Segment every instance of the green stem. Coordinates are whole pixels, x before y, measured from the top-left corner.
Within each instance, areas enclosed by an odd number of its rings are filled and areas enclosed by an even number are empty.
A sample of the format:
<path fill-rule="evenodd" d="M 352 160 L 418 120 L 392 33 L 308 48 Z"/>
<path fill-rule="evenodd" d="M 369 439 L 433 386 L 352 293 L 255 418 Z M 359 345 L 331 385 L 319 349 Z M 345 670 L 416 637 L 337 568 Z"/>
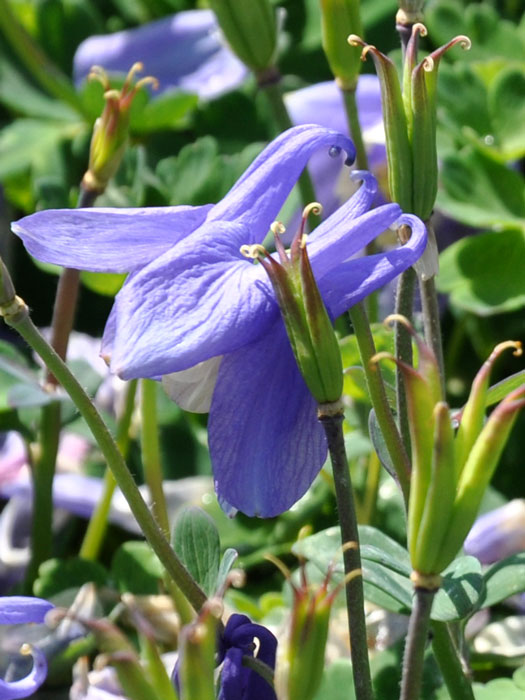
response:
<path fill-rule="evenodd" d="M 53 505 L 52 489 L 59 446 L 61 423 L 61 402 L 53 401 L 43 407 L 39 439 L 41 451 L 33 466 L 32 474 L 33 488 L 33 509 L 31 535 L 31 559 L 26 572 L 24 585 L 27 592 L 31 592 L 34 581 L 37 576 L 40 565 L 52 556 L 52 527 Z M 70 334 L 73 326 L 80 284 L 80 274 L 79 270 L 64 268 L 60 276 L 56 293 L 51 326 L 51 345 L 62 359 L 65 359 Z M 92 206 L 97 196 L 96 192 L 81 187 L 78 204 L 78 208 Z M 48 370 L 46 378 L 50 391 L 56 389 L 57 381 L 52 373 Z"/>
<path fill-rule="evenodd" d="M 353 140 L 356 150 L 356 156 L 355 165 L 360 170 L 369 170 L 368 160 L 360 123 L 356 100 L 356 89 L 349 90 L 342 89 L 342 92 L 350 134 Z M 368 315 L 371 322 L 376 322 L 379 317 L 379 305 L 378 300 L 379 296 L 378 292 L 373 292 L 366 298 L 366 306 Z M 366 255 L 372 255 L 378 252 L 375 240 L 367 244 L 366 249 Z"/>
<path fill-rule="evenodd" d="M 464 671 L 461 661 L 459 652 L 451 635 L 449 627 L 446 623 L 433 621 L 432 626 L 433 635 L 432 644 L 433 651 L 446 684 L 451 700 L 474 700 L 474 695 L 470 681 Z"/>
<path fill-rule="evenodd" d="M 280 73 L 274 68 L 270 78 L 258 76 L 258 81 L 260 89 L 265 96 L 271 109 L 275 124 L 279 133 L 286 131 L 293 126 L 292 122 L 284 101 Z M 298 180 L 298 186 L 300 193 L 302 202 L 305 207 L 312 202 L 317 201 L 314 187 L 310 176 L 307 169 L 305 169 Z"/>
<path fill-rule="evenodd" d="M 157 416 L 157 382 L 150 379 L 141 379 L 141 402 L 142 436 L 141 442 L 142 450 L 142 458 L 145 480 L 148 486 L 152 502 L 152 511 L 158 523 L 165 535 L 169 538 L 170 528 L 163 486 L 163 480 Z"/>
<path fill-rule="evenodd" d="M 369 394 L 376 416 L 377 421 L 384 439 L 402 491 L 407 503 L 410 485 L 410 463 L 404 446 L 389 406 L 383 381 L 380 371 L 376 364 L 371 364 L 370 360 L 376 353 L 375 345 L 366 314 L 363 303 L 359 302 L 350 309 L 349 313 L 358 345 L 362 365 L 365 372 Z"/>
<path fill-rule="evenodd" d="M 52 489 L 59 441 L 60 427 L 60 404 L 57 400 L 43 407 L 40 428 L 40 439 L 41 451 L 32 466 L 32 495 L 31 548 L 31 558 L 25 573 L 24 588 L 27 594 L 32 593 L 33 584 L 37 577 L 40 565 L 52 557 L 52 536 L 53 502 Z"/>
<path fill-rule="evenodd" d="M 68 104 L 81 115 L 86 116 L 86 108 L 70 81 L 46 55 L 20 23 L 11 8 L 8 0 L 0 0 L 0 30 L 14 52 L 38 83 L 52 96 Z"/>
<path fill-rule="evenodd" d="M 103 491 L 102 496 L 95 509 L 89 522 L 79 553 L 80 557 L 92 560 L 96 560 L 100 551 L 107 527 L 112 498 L 116 487 L 116 482 L 111 469 L 106 469 L 104 477 Z M 128 456 L 130 441 L 130 428 L 135 402 L 137 380 L 132 380 L 127 383 L 125 391 L 124 409 L 118 421 L 116 436 L 116 443 L 124 461 Z"/>
<path fill-rule="evenodd" d="M 368 170 L 369 168 L 367 155 L 362 133 L 358 112 L 356 100 L 356 89 L 350 90 L 343 89 L 342 92 L 346 111 L 350 134 L 353 140 L 356 150 L 356 157 L 355 164 L 358 169 L 363 170 Z"/>
<path fill-rule="evenodd" d="M 0 311 L 6 322 L 16 330 L 42 359 L 60 382 L 71 398 L 93 434 L 118 484 L 147 540 L 170 575 L 186 596 L 195 609 L 199 610 L 206 600 L 206 596 L 177 556 L 164 536 L 148 508 L 111 434 L 94 405 L 70 370 L 39 332 L 30 319 L 26 304 L 17 297 L 8 293 L 14 288 L 3 262 L 0 271 Z"/>
<path fill-rule="evenodd" d="M 413 305 L 416 276 L 414 269 L 409 267 L 398 279 L 395 307 L 395 313 L 402 315 L 411 321 L 413 314 Z M 398 423 L 403 442 L 408 455 L 411 453 L 411 448 L 406 391 L 401 369 L 396 364 L 396 406 Z M 413 363 L 412 338 L 404 324 L 396 322 L 394 332 L 395 357 L 412 367 Z"/>
<path fill-rule="evenodd" d="M 425 651 L 428 634 L 432 604 L 436 591 L 416 586 L 415 590 L 412 611 L 410 617 L 403 662 L 403 670 L 400 700 L 419 700 L 420 696 Z"/>
<path fill-rule="evenodd" d="M 343 548 L 345 575 L 358 571 L 359 575 L 348 579 L 345 588 L 350 639 L 352 668 L 356 697 L 360 700 L 373 700 L 373 695 L 368 653 L 367 635 L 364 608 L 364 599 L 358 528 L 350 473 L 346 456 L 342 426 L 344 417 L 342 413 L 332 414 L 323 413 L 323 406 L 319 405 L 319 419 L 325 431 L 332 464 L 339 522 L 343 546 L 352 544 Z"/>

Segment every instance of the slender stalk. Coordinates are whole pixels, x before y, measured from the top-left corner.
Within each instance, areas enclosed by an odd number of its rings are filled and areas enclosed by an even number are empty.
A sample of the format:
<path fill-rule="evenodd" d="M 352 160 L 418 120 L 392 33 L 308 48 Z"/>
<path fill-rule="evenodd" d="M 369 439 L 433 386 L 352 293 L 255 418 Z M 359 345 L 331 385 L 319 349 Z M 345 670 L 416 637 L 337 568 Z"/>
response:
<path fill-rule="evenodd" d="M 280 134 L 293 126 L 292 122 L 284 101 L 282 86 L 281 81 L 281 76 L 277 69 L 273 69 L 270 75 L 264 75 L 257 76 L 259 87 L 264 95 L 271 109 L 274 121 Z M 298 180 L 298 186 L 304 207 L 316 200 L 315 190 L 310 176 L 307 169 L 305 169 Z"/>
<path fill-rule="evenodd" d="M 37 576 L 40 565 L 52 556 L 52 522 L 53 508 L 52 489 L 60 438 L 61 420 L 61 402 L 53 401 L 43 407 L 39 438 L 41 450 L 33 466 L 32 474 L 33 490 L 33 509 L 31 535 L 31 559 L 26 572 L 24 586 L 27 592 L 31 592 L 33 583 Z M 51 326 L 51 345 L 63 360 L 66 356 L 68 343 L 74 320 L 80 283 L 80 271 L 66 268 L 61 273 L 57 288 Z M 81 187 L 78 204 L 78 208 L 92 206 L 98 194 L 98 192 Z M 51 391 L 55 389 L 58 383 L 53 374 L 48 370 L 46 380 Z"/>
<path fill-rule="evenodd" d="M 350 473 L 346 456 L 342 426 L 344 416 L 340 413 L 334 414 L 322 412 L 324 407 L 320 404 L 318 416 L 326 435 L 332 463 L 339 521 L 344 551 L 344 567 L 346 576 L 355 571 L 361 571 L 358 528 Z M 345 585 L 349 631 L 351 642 L 351 655 L 355 694 L 359 700 L 373 700 L 373 695 L 368 653 L 362 575 L 351 577 Z"/>
<path fill-rule="evenodd" d="M 368 170 L 369 167 L 367 155 L 362 133 L 356 101 L 356 88 L 352 90 L 342 90 L 343 99 L 350 133 L 356 149 L 356 156 L 355 165 L 360 170 Z M 378 292 L 374 292 L 366 298 L 366 304 L 367 312 L 371 322 L 377 322 L 379 315 Z M 366 255 L 372 255 L 378 252 L 375 241 L 371 241 L 366 247 Z"/>
<path fill-rule="evenodd" d="M 401 488 L 407 503 L 410 485 L 410 463 L 404 446 L 390 409 L 388 402 L 384 385 L 380 371 L 377 367 L 369 362 L 376 353 L 375 345 L 363 304 L 359 302 L 350 309 L 349 313 L 356 337 L 361 360 L 365 373 L 369 393 L 376 417 L 384 439 Z"/>
<path fill-rule="evenodd" d="M 145 480 L 148 486 L 152 501 L 152 510 L 157 522 L 168 538 L 170 529 L 164 492 L 162 483 L 163 479 L 158 429 L 157 410 L 157 382 L 149 379 L 142 379 L 141 385 L 142 449 L 142 458 Z"/>
<path fill-rule="evenodd" d="M 414 592 L 414 601 L 410 617 L 403 662 L 403 670 L 400 700 L 419 700 L 422 680 L 424 658 L 429 626 L 432 604 L 436 591 L 425 588 L 415 587 Z"/>
<path fill-rule="evenodd" d="M 32 465 L 32 514 L 30 539 L 31 543 L 31 558 L 25 573 L 24 582 L 24 589 L 27 594 L 32 593 L 33 584 L 37 577 L 40 565 L 52 557 L 52 538 L 53 502 L 52 489 L 59 441 L 60 427 L 60 403 L 56 400 L 43 408 L 39 435 L 48 437 L 40 440 L 41 449 L 39 454 Z"/>
<path fill-rule="evenodd" d="M 111 434 L 94 405 L 68 367 L 39 332 L 30 319 L 26 304 L 12 293 L 13 286 L 3 262 L 0 271 L 0 312 L 4 317 L 6 322 L 16 330 L 42 359 L 57 378 L 68 393 L 91 430 L 118 484 L 147 540 L 172 578 L 186 596 L 195 609 L 199 610 L 206 600 L 206 596 L 179 559 L 164 536 L 150 512 Z"/>
<path fill-rule="evenodd" d="M 14 52 L 36 80 L 49 94 L 73 107 L 79 114 L 86 115 L 86 109 L 68 77 L 57 68 L 44 53 L 20 23 L 11 8 L 8 0 L 0 0 L 0 30 Z"/>
<path fill-rule="evenodd" d="M 369 168 L 367 155 L 362 133 L 356 101 L 356 89 L 350 90 L 343 89 L 342 91 L 350 134 L 353 140 L 356 150 L 356 157 L 355 164 L 358 169 L 365 170 Z"/>
<path fill-rule="evenodd" d="M 115 477 L 110 469 L 106 469 L 104 477 L 103 491 L 102 496 L 95 509 L 89 522 L 79 554 L 83 558 L 93 560 L 97 559 L 107 527 L 112 498 L 116 487 Z M 131 380 L 126 384 L 124 408 L 117 424 L 116 443 L 124 460 L 126 460 L 129 451 L 130 439 L 129 431 L 134 408 L 137 384 L 137 380 Z"/>
<path fill-rule="evenodd" d="M 376 452 L 372 450 L 368 461 L 366 485 L 365 490 L 364 501 L 362 505 L 362 515 L 361 524 L 371 524 L 374 516 L 377 500 L 379 486 L 380 482 L 381 466 L 379 459 Z"/>
<path fill-rule="evenodd" d="M 426 280 L 419 278 L 419 285 L 423 316 L 425 340 L 427 344 L 431 347 L 436 357 L 438 364 L 443 396 L 445 396 L 445 386 L 444 363 L 440 318 L 437 296 L 434 277 Z"/>
<path fill-rule="evenodd" d="M 413 314 L 413 305 L 416 274 L 412 267 L 401 274 L 398 280 L 395 307 L 395 313 L 403 315 L 411 322 Z M 403 443 L 409 456 L 411 452 L 411 447 L 406 394 L 404 382 L 401 370 L 396 364 L 396 406 L 398 423 Z M 403 324 L 399 323 L 395 325 L 394 335 L 395 357 L 411 367 L 413 363 L 412 342 L 411 336 Z"/>
<path fill-rule="evenodd" d="M 459 652 L 451 635 L 449 627 L 446 623 L 434 621 L 431 623 L 433 634 L 432 645 L 433 651 L 446 684 L 451 700 L 474 700 L 474 695 L 470 681 L 464 671 L 461 661 Z"/>

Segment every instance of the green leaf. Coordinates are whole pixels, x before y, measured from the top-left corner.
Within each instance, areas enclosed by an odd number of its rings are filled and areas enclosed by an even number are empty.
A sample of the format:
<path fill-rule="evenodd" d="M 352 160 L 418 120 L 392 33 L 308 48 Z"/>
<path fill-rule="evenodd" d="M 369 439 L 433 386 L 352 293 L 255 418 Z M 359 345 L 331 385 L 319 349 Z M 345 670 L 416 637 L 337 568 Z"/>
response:
<path fill-rule="evenodd" d="M 0 134 L 0 151 L 2 155 L 0 162 L 0 179 L 20 172 L 32 167 L 42 166 L 49 157 L 50 152 L 55 148 L 58 143 L 74 136 L 84 127 L 70 122 L 52 121 L 25 118 L 21 118 L 5 127 Z"/>
<path fill-rule="evenodd" d="M 228 548 L 224 553 L 220 563 L 219 569 L 216 582 L 216 589 L 220 590 L 225 585 L 228 575 L 233 567 L 239 555 L 236 549 Z"/>
<path fill-rule="evenodd" d="M 126 278 L 127 274 L 98 273 L 86 271 L 81 271 L 81 281 L 83 285 L 92 291 L 105 296 L 115 296 L 121 288 Z"/>
<path fill-rule="evenodd" d="M 346 659 L 336 659 L 324 671 L 321 684 L 314 698 L 314 700 L 351 700 L 356 698 L 352 673 L 352 667 L 350 662 Z"/>
<path fill-rule="evenodd" d="M 525 230 L 508 230 L 499 232 L 489 232 L 462 239 L 445 250 L 440 257 L 440 274 L 437 279 L 439 291 L 450 294 L 450 300 L 453 305 L 481 316 L 486 316 L 498 313 L 513 311 L 525 306 L 525 278 L 520 262 L 525 260 Z"/>
<path fill-rule="evenodd" d="M 176 520 L 173 535 L 173 547 L 195 579 L 201 586 L 206 594 L 210 595 L 215 592 L 219 570 L 220 548 L 219 534 L 212 518 L 200 508 L 193 506 L 183 510 Z"/>
<path fill-rule="evenodd" d="M 47 96 L 28 82 L 23 76 L 9 61 L 4 59 L 0 73 L 0 101 L 9 108 L 25 116 L 56 120 L 64 120 L 79 123 L 79 114 L 66 104 Z"/>
<path fill-rule="evenodd" d="M 476 700 L 523 700 L 524 696 L 524 691 L 510 679 L 506 678 L 497 678 L 485 684 L 476 683 L 473 685 L 474 695 Z"/>
<path fill-rule="evenodd" d="M 15 409 L 25 407 L 46 405 L 58 397 L 47 392 L 41 387 L 39 374 L 28 367 L 25 357 L 11 344 L 0 341 L 0 412 L 9 412 Z"/>
<path fill-rule="evenodd" d="M 360 526 L 359 530 L 365 595 L 366 599 L 392 612 L 408 614 L 412 606 L 413 586 L 410 576 L 412 570 L 408 552 L 399 544 L 375 528 L 368 526 Z M 432 619 L 447 621 L 462 619 L 470 614 L 477 606 L 483 586 L 480 562 L 473 557 L 462 557 L 455 560 L 444 573 L 442 590 L 436 595 L 432 612 Z M 294 543 L 292 552 L 309 560 L 322 572 L 326 573 L 330 565 L 335 561 L 334 575 L 341 580 L 344 571 L 342 558 L 340 533 L 338 527 L 333 527 Z"/>
<path fill-rule="evenodd" d="M 525 155 L 525 101 L 523 97 L 525 93 L 525 67 L 515 67 L 509 66 L 499 72 L 489 89 L 488 98 L 497 143 L 504 154 L 507 160 L 517 160 Z"/>
<path fill-rule="evenodd" d="M 442 187 L 438 193 L 437 206 L 452 217 L 468 225 L 476 227 L 493 227 L 499 229 L 525 227 L 525 181 L 521 175 L 470 147 L 466 147 L 459 153 L 449 155 L 443 159 L 441 173 Z"/>
<path fill-rule="evenodd" d="M 164 570 L 157 557 L 146 542 L 130 541 L 123 544 L 114 555 L 111 565 L 111 573 L 117 584 L 118 588 L 122 592 L 129 592 L 139 595 L 151 595 L 159 593 L 159 582 L 163 576 Z"/>
<path fill-rule="evenodd" d="M 525 552 L 521 552 L 491 565 L 484 574 L 485 591 L 482 596 L 481 607 L 489 607 L 511 596 L 525 591 Z"/>
<path fill-rule="evenodd" d="M 43 598 L 48 598 L 68 589 L 79 588 L 89 581 L 101 586 L 107 583 L 108 575 L 106 569 L 99 563 L 75 557 L 67 560 L 52 559 L 45 562 L 39 568 L 38 576 L 32 589 L 35 595 Z"/>
<path fill-rule="evenodd" d="M 181 129 L 188 125 L 190 117 L 198 102 L 198 95 L 171 91 L 158 97 L 154 97 L 140 110 L 132 110 L 130 125 L 131 132 L 140 134 L 169 129 Z"/>
<path fill-rule="evenodd" d="M 454 560 L 443 574 L 442 586 L 435 598 L 431 616 L 433 620 L 448 622 L 464 619 L 478 608 L 484 585 L 480 563 L 475 557 L 463 556 Z"/>
<path fill-rule="evenodd" d="M 340 347 L 345 375 L 344 380 L 344 394 L 362 402 L 370 404 L 370 400 L 355 335 L 347 335 L 340 342 Z M 391 329 L 386 328 L 383 324 L 372 324 L 371 328 L 377 352 L 394 352 L 394 335 Z M 381 372 L 387 385 L 395 385 L 395 364 L 386 362 L 381 364 Z"/>

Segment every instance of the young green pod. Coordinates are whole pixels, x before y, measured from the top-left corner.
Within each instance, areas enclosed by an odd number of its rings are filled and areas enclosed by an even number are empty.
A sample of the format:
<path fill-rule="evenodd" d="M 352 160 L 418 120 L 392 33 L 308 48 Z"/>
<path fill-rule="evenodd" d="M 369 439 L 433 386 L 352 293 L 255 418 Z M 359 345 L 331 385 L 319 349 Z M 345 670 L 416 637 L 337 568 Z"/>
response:
<path fill-rule="evenodd" d="M 332 72 L 342 90 L 352 90 L 356 89 L 360 68 L 360 50 L 355 47 L 348 48 L 347 37 L 351 34 L 362 35 L 362 27 L 359 0 L 320 0 L 322 16 L 322 38 L 323 48 Z"/>

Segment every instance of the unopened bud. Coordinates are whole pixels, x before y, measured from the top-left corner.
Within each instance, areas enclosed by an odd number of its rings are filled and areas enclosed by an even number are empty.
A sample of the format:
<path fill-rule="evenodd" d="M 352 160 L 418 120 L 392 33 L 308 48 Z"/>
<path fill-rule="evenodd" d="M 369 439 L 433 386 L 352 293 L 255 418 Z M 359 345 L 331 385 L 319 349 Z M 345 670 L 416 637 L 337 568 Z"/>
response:
<path fill-rule="evenodd" d="M 362 27 L 359 0 L 321 0 L 322 22 L 322 38 L 323 48 L 332 72 L 342 90 L 355 90 L 360 69 L 360 49 L 348 46 L 347 37 L 351 34 L 362 35 Z"/>
<path fill-rule="evenodd" d="M 84 188 L 91 191 L 103 192 L 109 181 L 115 174 L 118 169 L 126 148 L 128 138 L 130 109 L 134 98 L 140 88 L 148 83 L 156 88 L 159 84 L 154 78 L 148 77 L 143 78 L 134 83 L 135 74 L 143 69 L 142 63 L 135 63 L 130 70 L 121 89 L 111 89 L 108 77 L 104 69 L 99 66 L 93 66 L 88 79 L 101 81 L 104 89 L 105 106 L 101 116 L 95 121 L 90 148 L 89 166 L 82 183 Z"/>
<path fill-rule="evenodd" d="M 277 27 L 274 10 L 270 0 L 209 0 L 210 7 L 216 15 L 219 24 L 232 50 L 244 64 L 257 74 L 273 66 L 277 43 Z"/>
<path fill-rule="evenodd" d="M 215 700 L 215 686 L 214 681 L 215 659 L 218 619 L 215 614 L 216 610 L 209 606 L 205 606 L 201 612 L 198 619 L 193 623 L 184 627 L 181 631 L 179 642 L 179 660 L 178 679 L 180 686 L 179 693 L 181 700 Z"/>

